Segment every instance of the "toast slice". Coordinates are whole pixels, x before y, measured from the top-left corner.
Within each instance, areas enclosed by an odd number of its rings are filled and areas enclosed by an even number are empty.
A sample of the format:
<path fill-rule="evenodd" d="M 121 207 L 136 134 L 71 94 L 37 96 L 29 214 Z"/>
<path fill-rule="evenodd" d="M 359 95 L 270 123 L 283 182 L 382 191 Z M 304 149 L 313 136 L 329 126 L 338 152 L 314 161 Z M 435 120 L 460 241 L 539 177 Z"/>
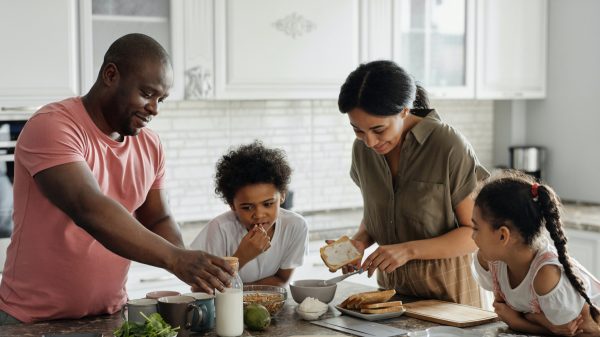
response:
<path fill-rule="evenodd" d="M 389 290 L 381 291 L 374 291 L 359 293 L 350 296 L 340 304 L 340 308 L 341 307 L 348 309 L 361 309 L 361 305 L 377 304 L 381 304 L 382 302 L 386 302 L 397 292 L 393 289 Z"/>
<path fill-rule="evenodd" d="M 402 301 L 387 301 L 389 302 L 384 302 L 368 304 L 361 304 L 360 308 L 363 309 L 375 309 L 386 308 L 391 307 L 402 306 Z"/>
<path fill-rule="evenodd" d="M 359 252 L 357 248 L 352 243 L 350 239 L 346 236 L 342 236 L 341 238 L 327 245 L 320 248 L 320 254 L 323 261 L 328 267 L 330 271 L 334 272 L 343 267 L 344 265 L 358 263 L 362 260 L 363 254 Z"/>
<path fill-rule="evenodd" d="M 350 309 L 360 309 L 361 305 L 365 304 L 370 304 L 383 302 L 387 302 L 391 297 L 395 295 L 396 291 L 393 289 L 382 291 L 364 293 L 360 295 L 357 301 L 352 302 Z"/>
<path fill-rule="evenodd" d="M 394 312 L 399 312 L 404 310 L 403 305 L 398 305 L 400 306 L 394 306 L 382 308 L 368 309 L 361 309 L 360 311 L 361 313 L 370 314 L 378 314 Z"/>

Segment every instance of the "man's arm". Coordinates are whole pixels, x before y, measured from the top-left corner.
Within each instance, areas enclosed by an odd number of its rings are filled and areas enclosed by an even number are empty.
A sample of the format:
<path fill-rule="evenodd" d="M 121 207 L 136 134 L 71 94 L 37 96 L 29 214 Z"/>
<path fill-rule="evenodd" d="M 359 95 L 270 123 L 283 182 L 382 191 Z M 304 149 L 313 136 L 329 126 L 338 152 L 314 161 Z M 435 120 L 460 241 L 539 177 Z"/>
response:
<path fill-rule="evenodd" d="M 185 250 L 172 244 L 162 237 L 150 231 L 140 224 L 122 205 L 103 194 L 89 168 L 85 162 L 74 162 L 49 168 L 36 174 L 34 178 L 42 193 L 55 205 L 73 219 L 76 224 L 85 230 L 108 249 L 122 257 L 169 270 L 186 283 L 197 286 L 204 291 L 211 293 L 213 288 L 222 289 L 229 277 L 225 271 L 232 273 L 231 269 L 223 260 L 203 252 Z M 160 231 L 167 235 L 159 221 L 151 227 L 158 226 Z M 149 203 L 154 204 L 156 200 L 154 195 Z"/>
<path fill-rule="evenodd" d="M 135 212 L 136 217 L 139 222 L 151 231 L 160 236 L 174 245 L 180 248 L 185 248 L 178 225 L 176 223 L 170 213 L 167 200 L 166 194 L 163 189 L 154 189 L 150 190 L 144 203 Z"/>

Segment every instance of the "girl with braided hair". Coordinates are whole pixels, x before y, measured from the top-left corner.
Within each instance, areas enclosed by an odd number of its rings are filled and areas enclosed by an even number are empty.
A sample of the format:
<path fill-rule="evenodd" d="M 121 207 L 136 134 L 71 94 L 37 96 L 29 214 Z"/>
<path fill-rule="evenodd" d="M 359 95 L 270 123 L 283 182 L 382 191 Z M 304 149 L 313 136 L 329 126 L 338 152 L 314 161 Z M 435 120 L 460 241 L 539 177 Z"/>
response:
<path fill-rule="evenodd" d="M 516 171 L 505 171 L 485 182 L 476 198 L 473 214 L 473 238 L 479 249 L 473 263 L 473 272 L 482 287 L 495 293 L 494 308 L 497 314 L 511 329 L 528 333 L 573 336 L 600 336 L 600 320 L 598 308 L 600 304 L 600 282 L 582 266 L 568 255 L 565 235 L 560 216 L 560 200 L 552 188 L 544 184 L 539 184 L 531 177 Z"/>

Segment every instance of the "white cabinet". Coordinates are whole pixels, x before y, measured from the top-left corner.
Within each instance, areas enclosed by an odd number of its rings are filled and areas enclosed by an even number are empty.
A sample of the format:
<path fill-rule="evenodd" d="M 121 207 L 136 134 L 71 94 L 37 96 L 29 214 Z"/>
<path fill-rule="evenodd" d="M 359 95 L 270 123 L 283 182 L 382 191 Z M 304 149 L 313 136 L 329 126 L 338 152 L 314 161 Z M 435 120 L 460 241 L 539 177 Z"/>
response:
<path fill-rule="evenodd" d="M 317 0 L 257 0 L 251 1 L 229 0 L 184 0 L 184 46 L 185 98 L 190 99 L 336 99 L 341 85 L 347 76 L 359 63 L 380 59 L 392 59 L 412 74 L 430 93 L 432 98 L 491 99 L 542 98 L 545 94 L 547 14 L 547 0 L 333 0 L 324 2 Z"/>
<path fill-rule="evenodd" d="M 573 229 L 567 229 L 566 233 L 568 241 L 568 249 L 569 255 L 576 259 L 579 262 L 591 273 L 598 278 L 600 277 L 600 259 L 598 258 L 600 255 L 600 233 L 596 233 L 592 232 Z"/>
<path fill-rule="evenodd" d="M 475 16 L 475 2 L 470 0 L 395 0 L 393 4 L 392 18 L 393 38 L 393 60 L 404 68 L 416 78 L 427 90 L 432 98 L 474 98 Z"/>
<path fill-rule="evenodd" d="M 186 69 L 189 98 L 212 97 L 211 83 L 214 83 L 214 97 L 220 99 L 284 99 L 307 98 L 336 98 L 340 87 L 346 77 L 360 62 L 360 0 L 304 0 L 300 1 L 264 0 L 244 1 L 224 0 L 219 1 L 196 1 L 188 3 L 196 11 L 191 22 L 186 22 L 188 36 L 197 36 L 203 40 L 190 41 L 186 36 L 186 49 L 189 41 L 191 52 L 186 51 Z M 211 58 L 204 46 L 211 46 L 212 36 L 208 31 L 212 27 L 203 20 L 214 5 L 214 70 L 211 65 Z M 192 11 L 186 10 L 186 15 Z"/>
<path fill-rule="evenodd" d="M 79 68 L 78 19 L 77 17 L 78 5 L 77 0 L 24 0 L 18 1 L 0 0 L 0 40 L 1 44 L 0 81 L 0 106 L 2 111 L 29 109 L 33 111 L 36 106 L 79 94 L 80 73 Z"/>
<path fill-rule="evenodd" d="M 546 85 L 547 43 L 547 0 L 478 0 L 477 5 L 477 76 L 476 97 L 483 99 L 532 99 L 545 97 Z"/>
<path fill-rule="evenodd" d="M 123 35 L 131 33 L 141 33 L 151 36 L 161 44 L 170 54 L 174 69 L 174 84 L 170 92 L 169 100 L 183 99 L 183 7 L 181 1 L 175 0 L 82 0 L 81 5 L 81 34 L 83 47 L 82 60 L 83 68 L 82 81 L 85 94 L 96 80 L 105 53 L 112 42 Z"/>

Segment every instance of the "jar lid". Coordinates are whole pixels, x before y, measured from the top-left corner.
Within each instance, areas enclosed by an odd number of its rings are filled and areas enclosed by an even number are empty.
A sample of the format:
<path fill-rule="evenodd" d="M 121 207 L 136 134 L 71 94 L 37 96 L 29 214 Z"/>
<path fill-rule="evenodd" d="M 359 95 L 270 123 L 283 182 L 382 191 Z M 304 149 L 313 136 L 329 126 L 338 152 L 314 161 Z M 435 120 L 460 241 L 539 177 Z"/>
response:
<path fill-rule="evenodd" d="M 237 257 L 227 256 L 222 258 L 229 264 L 229 266 L 237 272 L 239 267 L 239 260 Z"/>

